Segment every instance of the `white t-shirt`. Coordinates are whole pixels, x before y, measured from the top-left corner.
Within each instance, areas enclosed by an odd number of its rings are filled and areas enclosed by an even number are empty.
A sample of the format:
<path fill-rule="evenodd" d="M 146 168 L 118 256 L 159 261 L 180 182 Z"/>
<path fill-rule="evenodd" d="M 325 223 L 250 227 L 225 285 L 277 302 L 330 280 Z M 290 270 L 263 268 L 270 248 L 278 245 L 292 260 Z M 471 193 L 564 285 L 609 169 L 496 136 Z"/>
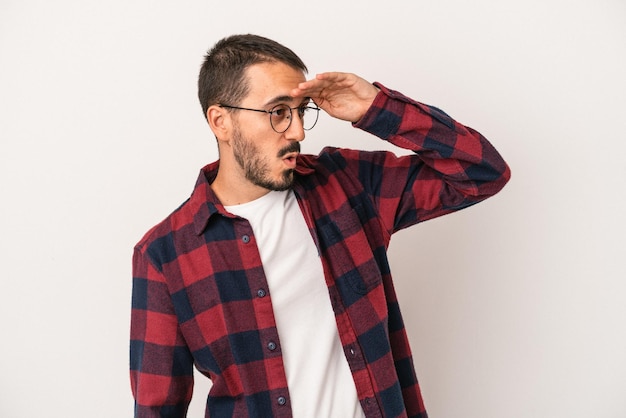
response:
<path fill-rule="evenodd" d="M 272 191 L 258 199 L 241 205 L 225 206 L 228 211 L 249 221 L 255 235 L 268 284 L 277 325 L 294 417 L 364 418 L 350 370 L 341 345 L 320 258 L 293 191 L 276 192 Z"/>

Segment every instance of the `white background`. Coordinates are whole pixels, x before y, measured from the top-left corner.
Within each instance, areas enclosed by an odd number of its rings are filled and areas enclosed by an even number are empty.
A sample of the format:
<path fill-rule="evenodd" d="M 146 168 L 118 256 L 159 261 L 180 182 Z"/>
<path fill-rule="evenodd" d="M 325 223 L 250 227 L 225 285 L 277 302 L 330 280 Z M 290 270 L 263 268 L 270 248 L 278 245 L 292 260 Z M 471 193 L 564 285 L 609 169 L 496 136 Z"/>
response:
<path fill-rule="evenodd" d="M 200 167 L 217 158 L 216 146 L 196 99 L 196 76 L 204 53 L 219 37 L 249 31 L 274 38 L 298 52 L 313 73 L 331 70 L 352 71 L 445 110 L 461 122 L 478 129 L 494 143 L 512 167 L 513 179 L 499 195 L 466 211 L 431 221 L 397 234 L 389 253 L 426 403 L 432 418 L 626 417 L 626 247 L 625 240 L 626 64 L 626 4 L 620 0 L 331 1 L 287 2 L 261 1 L 141 1 L 0 0 L 0 416 L 4 418 L 59 417 L 131 417 L 132 405 L 127 368 L 132 248 L 146 230 L 163 218 L 189 195 Z M 303 144 L 305 152 L 316 152 L 326 144 L 373 149 L 384 147 L 379 141 L 325 115 Z M 208 383 L 199 381 L 189 417 L 201 417 Z"/>

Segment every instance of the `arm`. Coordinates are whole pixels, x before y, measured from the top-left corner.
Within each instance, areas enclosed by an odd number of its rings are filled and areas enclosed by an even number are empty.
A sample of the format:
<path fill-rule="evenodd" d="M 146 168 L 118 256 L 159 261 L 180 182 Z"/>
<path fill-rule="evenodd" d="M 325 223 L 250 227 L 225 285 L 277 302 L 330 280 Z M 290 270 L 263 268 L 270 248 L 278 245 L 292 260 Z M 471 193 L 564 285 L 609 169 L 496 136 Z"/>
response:
<path fill-rule="evenodd" d="M 460 124 L 438 109 L 415 101 L 397 92 L 390 90 L 379 84 L 372 85 L 352 74 L 326 73 L 302 84 L 291 93 L 310 97 L 332 116 L 341 119 L 352 121 L 354 126 L 365 130 L 402 148 L 414 151 L 415 155 L 398 158 L 389 153 L 345 153 L 344 157 L 354 161 L 348 163 L 376 204 L 380 216 L 390 234 L 404 227 L 469 206 L 497 193 L 506 183 L 510 176 L 510 170 L 495 148 L 478 132 Z"/>
<path fill-rule="evenodd" d="M 185 418 L 193 388 L 193 359 L 181 336 L 178 323 L 164 278 L 148 259 L 148 256 L 139 249 L 135 249 L 133 260 L 133 279 L 130 350 L 130 374 L 132 391 L 135 401 L 135 418 L 159 417 L 178 418 Z"/>

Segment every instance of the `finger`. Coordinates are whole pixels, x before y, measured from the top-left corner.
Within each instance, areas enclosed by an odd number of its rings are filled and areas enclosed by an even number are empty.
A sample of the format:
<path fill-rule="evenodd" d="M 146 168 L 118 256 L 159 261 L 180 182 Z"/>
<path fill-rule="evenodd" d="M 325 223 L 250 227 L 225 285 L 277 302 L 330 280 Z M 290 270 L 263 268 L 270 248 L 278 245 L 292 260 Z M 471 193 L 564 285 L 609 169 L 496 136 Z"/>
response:
<path fill-rule="evenodd" d="M 325 89 L 329 87 L 330 83 L 325 81 L 316 79 L 312 79 L 301 83 L 291 92 L 291 95 L 295 97 L 307 96 L 316 95 L 320 93 Z"/>
<path fill-rule="evenodd" d="M 352 74 L 343 72 L 323 72 L 325 73 L 321 73 L 317 74 L 315 78 L 319 80 L 323 80 L 333 82 L 340 82 L 344 80 L 349 78 Z"/>
<path fill-rule="evenodd" d="M 299 84 L 297 88 L 292 91 L 292 96 L 297 97 L 318 95 L 325 90 L 333 89 L 334 90 L 350 86 L 350 82 L 346 82 L 351 74 L 338 72 L 327 72 L 318 74 L 312 79 L 306 81 Z"/>

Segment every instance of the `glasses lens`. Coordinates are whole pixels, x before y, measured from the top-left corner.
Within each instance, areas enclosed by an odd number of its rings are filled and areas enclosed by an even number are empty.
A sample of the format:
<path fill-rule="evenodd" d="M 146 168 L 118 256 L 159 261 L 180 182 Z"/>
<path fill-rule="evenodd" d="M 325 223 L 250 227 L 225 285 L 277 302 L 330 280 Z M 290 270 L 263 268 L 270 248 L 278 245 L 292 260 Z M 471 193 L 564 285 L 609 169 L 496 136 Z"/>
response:
<path fill-rule="evenodd" d="M 292 110 L 288 105 L 281 104 L 271 108 L 270 118 L 270 122 L 274 130 L 279 133 L 284 133 L 290 126 L 294 110 L 302 122 L 304 130 L 309 130 L 314 127 L 318 119 L 320 109 L 315 106 L 308 104 L 303 105 Z"/>
<path fill-rule="evenodd" d="M 304 105 L 297 109 L 303 123 L 303 130 L 311 130 L 315 125 L 318 119 L 319 115 L 319 108 L 311 104 L 307 104 L 309 105 Z"/>
<path fill-rule="evenodd" d="M 284 132 L 288 129 L 290 125 L 291 115 L 291 109 L 286 105 L 281 104 L 276 106 L 271 109 L 270 120 L 272 127 L 276 132 L 280 133 Z"/>

